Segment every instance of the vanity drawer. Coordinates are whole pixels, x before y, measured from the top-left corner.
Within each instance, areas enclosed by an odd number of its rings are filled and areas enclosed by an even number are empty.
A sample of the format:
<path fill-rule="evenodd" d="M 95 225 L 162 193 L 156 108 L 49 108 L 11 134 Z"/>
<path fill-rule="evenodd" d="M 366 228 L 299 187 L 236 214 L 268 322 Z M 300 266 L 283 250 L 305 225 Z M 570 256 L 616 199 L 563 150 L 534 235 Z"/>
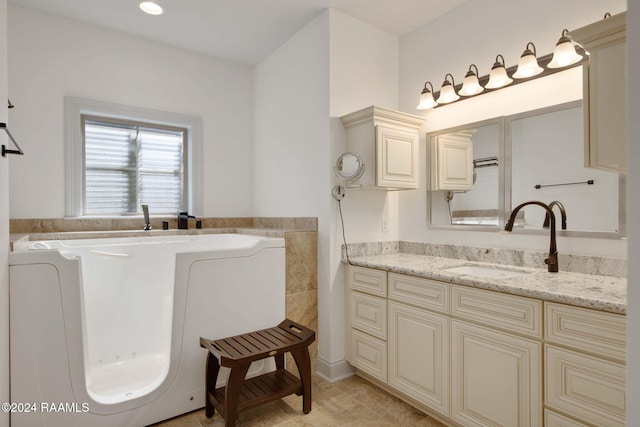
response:
<path fill-rule="evenodd" d="M 624 361 L 626 357 L 626 316 L 622 315 L 555 303 L 545 303 L 545 338 L 548 342 L 571 346 L 587 351 L 611 357 Z"/>
<path fill-rule="evenodd" d="M 610 427 L 625 426 L 625 369 L 623 365 L 552 346 L 545 345 L 545 404 L 551 408 L 571 414 L 589 423 Z"/>
<path fill-rule="evenodd" d="M 351 289 L 382 297 L 387 297 L 387 275 L 386 271 L 356 266 L 349 266 L 347 281 Z"/>
<path fill-rule="evenodd" d="M 451 286 L 451 313 L 460 317 L 500 328 L 538 338 L 542 337 L 542 302 L 538 300 L 491 291 L 461 286 Z"/>
<path fill-rule="evenodd" d="M 387 343 L 356 330 L 352 330 L 351 335 L 351 365 L 372 376 L 386 383 L 387 379 Z"/>
<path fill-rule="evenodd" d="M 545 418 L 544 427 L 590 427 L 585 424 L 576 421 L 562 415 L 556 413 L 545 408 L 544 414 Z"/>
<path fill-rule="evenodd" d="M 445 313 L 449 311 L 449 284 L 433 280 L 409 276 L 393 273 L 389 273 L 388 280 L 388 288 L 389 298 L 399 302 L 415 305 L 419 307 Z"/>
<path fill-rule="evenodd" d="M 375 336 L 386 341 L 387 333 L 387 301 L 384 299 L 353 291 L 351 294 L 350 308 L 351 322 L 351 326 L 365 332 Z"/>

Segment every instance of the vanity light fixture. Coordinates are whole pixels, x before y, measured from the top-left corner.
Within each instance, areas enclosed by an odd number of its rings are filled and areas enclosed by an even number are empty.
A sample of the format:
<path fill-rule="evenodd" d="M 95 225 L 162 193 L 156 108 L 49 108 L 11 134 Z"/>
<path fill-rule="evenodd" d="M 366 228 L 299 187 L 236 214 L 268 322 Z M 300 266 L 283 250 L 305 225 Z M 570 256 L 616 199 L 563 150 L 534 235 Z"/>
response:
<path fill-rule="evenodd" d="M 563 68 L 576 63 L 582 59 L 582 55 L 576 52 L 576 45 L 572 40 L 567 29 L 564 29 L 561 36 L 554 49 L 552 60 L 547 66 L 549 68 Z"/>
<path fill-rule="evenodd" d="M 506 68 L 504 56 L 498 54 L 489 74 L 479 77 L 477 65 L 471 64 L 462 84 L 455 85 L 453 76 L 447 72 L 445 79 L 439 92 L 434 92 L 430 82 L 426 82 L 420 96 L 420 100 L 416 109 L 421 110 L 440 107 L 473 96 L 494 91 L 510 85 L 518 84 L 566 70 L 566 69 L 582 65 L 588 61 L 588 54 L 581 45 L 571 40 L 568 30 L 564 29 L 553 53 L 538 57 L 534 43 L 528 42 L 517 65 Z M 607 14 L 605 19 L 611 15 Z"/>
<path fill-rule="evenodd" d="M 527 78 L 538 75 L 544 71 L 538 64 L 535 45 L 531 42 L 528 42 L 525 49 L 519 61 L 517 70 L 511 77 L 518 79 Z"/>
<path fill-rule="evenodd" d="M 429 109 L 434 107 L 439 104 L 434 100 L 433 95 L 433 87 L 430 81 L 425 82 L 423 90 L 422 90 L 418 106 L 415 108 L 419 110 L 424 110 Z M 426 86 L 429 85 L 430 89 Z"/>
<path fill-rule="evenodd" d="M 472 96 L 480 93 L 484 91 L 484 88 L 480 84 L 478 78 L 478 70 L 476 64 L 471 64 L 468 71 L 465 76 L 462 87 L 458 93 L 463 96 Z M 475 71 L 471 69 L 475 67 Z"/>
<path fill-rule="evenodd" d="M 495 89 L 503 87 L 513 82 L 513 81 L 508 75 L 506 71 L 504 57 L 500 54 L 496 55 L 496 60 L 490 71 L 489 80 L 485 87 L 488 89 Z"/>
<path fill-rule="evenodd" d="M 435 101 L 439 104 L 443 104 L 450 103 L 456 101 L 460 98 L 455 91 L 454 87 L 455 83 L 452 74 L 448 73 L 445 75 L 445 79 L 441 87 L 440 94 L 439 98 Z M 451 77 L 451 82 L 446 78 Z"/>
<path fill-rule="evenodd" d="M 140 3 L 139 2 L 139 6 L 142 11 L 148 14 L 153 15 L 161 15 L 163 12 L 163 8 L 158 4 L 152 1 L 144 1 Z"/>

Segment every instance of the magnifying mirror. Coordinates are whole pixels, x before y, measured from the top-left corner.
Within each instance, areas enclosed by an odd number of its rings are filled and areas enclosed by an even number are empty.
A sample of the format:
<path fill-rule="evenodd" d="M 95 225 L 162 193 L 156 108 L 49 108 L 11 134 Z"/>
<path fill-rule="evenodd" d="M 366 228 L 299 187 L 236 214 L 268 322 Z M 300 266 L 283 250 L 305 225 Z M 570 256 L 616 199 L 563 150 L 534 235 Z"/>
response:
<path fill-rule="evenodd" d="M 351 187 L 353 183 L 360 179 L 364 172 L 365 166 L 363 159 L 359 154 L 351 152 L 345 152 L 338 158 L 334 167 L 334 170 L 339 180 L 346 182 L 346 188 Z"/>

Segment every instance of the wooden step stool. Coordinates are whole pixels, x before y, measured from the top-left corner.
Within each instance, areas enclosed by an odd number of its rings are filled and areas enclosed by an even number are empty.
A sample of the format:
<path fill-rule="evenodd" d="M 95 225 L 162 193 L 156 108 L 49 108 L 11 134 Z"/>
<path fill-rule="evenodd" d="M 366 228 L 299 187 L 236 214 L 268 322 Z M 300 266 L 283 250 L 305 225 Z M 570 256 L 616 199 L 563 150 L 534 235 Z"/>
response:
<path fill-rule="evenodd" d="M 210 419 L 217 409 L 225 421 L 225 427 L 234 427 L 239 413 L 271 401 L 279 399 L 293 393 L 303 396 L 303 412 L 307 415 L 311 410 L 311 368 L 308 347 L 315 339 L 315 332 L 288 319 L 286 319 L 276 327 L 216 340 L 200 339 L 200 345 L 209 351 L 206 364 L 206 414 Z M 272 356 L 275 358 L 276 371 L 244 380 L 251 362 Z M 284 368 L 284 355 L 287 351 L 292 354 L 300 375 L 299 379 Z M 215 388 L 220 366 L 231 368 L 226 387 Z"/>

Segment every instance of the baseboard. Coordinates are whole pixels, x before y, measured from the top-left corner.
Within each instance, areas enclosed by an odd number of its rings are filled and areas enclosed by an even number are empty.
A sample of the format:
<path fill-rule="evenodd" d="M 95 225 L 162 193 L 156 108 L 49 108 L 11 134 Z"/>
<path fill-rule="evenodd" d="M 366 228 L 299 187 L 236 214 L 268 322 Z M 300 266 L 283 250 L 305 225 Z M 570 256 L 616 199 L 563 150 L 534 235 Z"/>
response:
<path fill-rule="evenodd" d="M 354 375 L 354 371 L 349 363 L 344 359 L 337 362 L 329 362 L 319 356 L 317 358 L 317 370 L 316 374 L 327 381 L 332 383 L 351 376 Z"/>

